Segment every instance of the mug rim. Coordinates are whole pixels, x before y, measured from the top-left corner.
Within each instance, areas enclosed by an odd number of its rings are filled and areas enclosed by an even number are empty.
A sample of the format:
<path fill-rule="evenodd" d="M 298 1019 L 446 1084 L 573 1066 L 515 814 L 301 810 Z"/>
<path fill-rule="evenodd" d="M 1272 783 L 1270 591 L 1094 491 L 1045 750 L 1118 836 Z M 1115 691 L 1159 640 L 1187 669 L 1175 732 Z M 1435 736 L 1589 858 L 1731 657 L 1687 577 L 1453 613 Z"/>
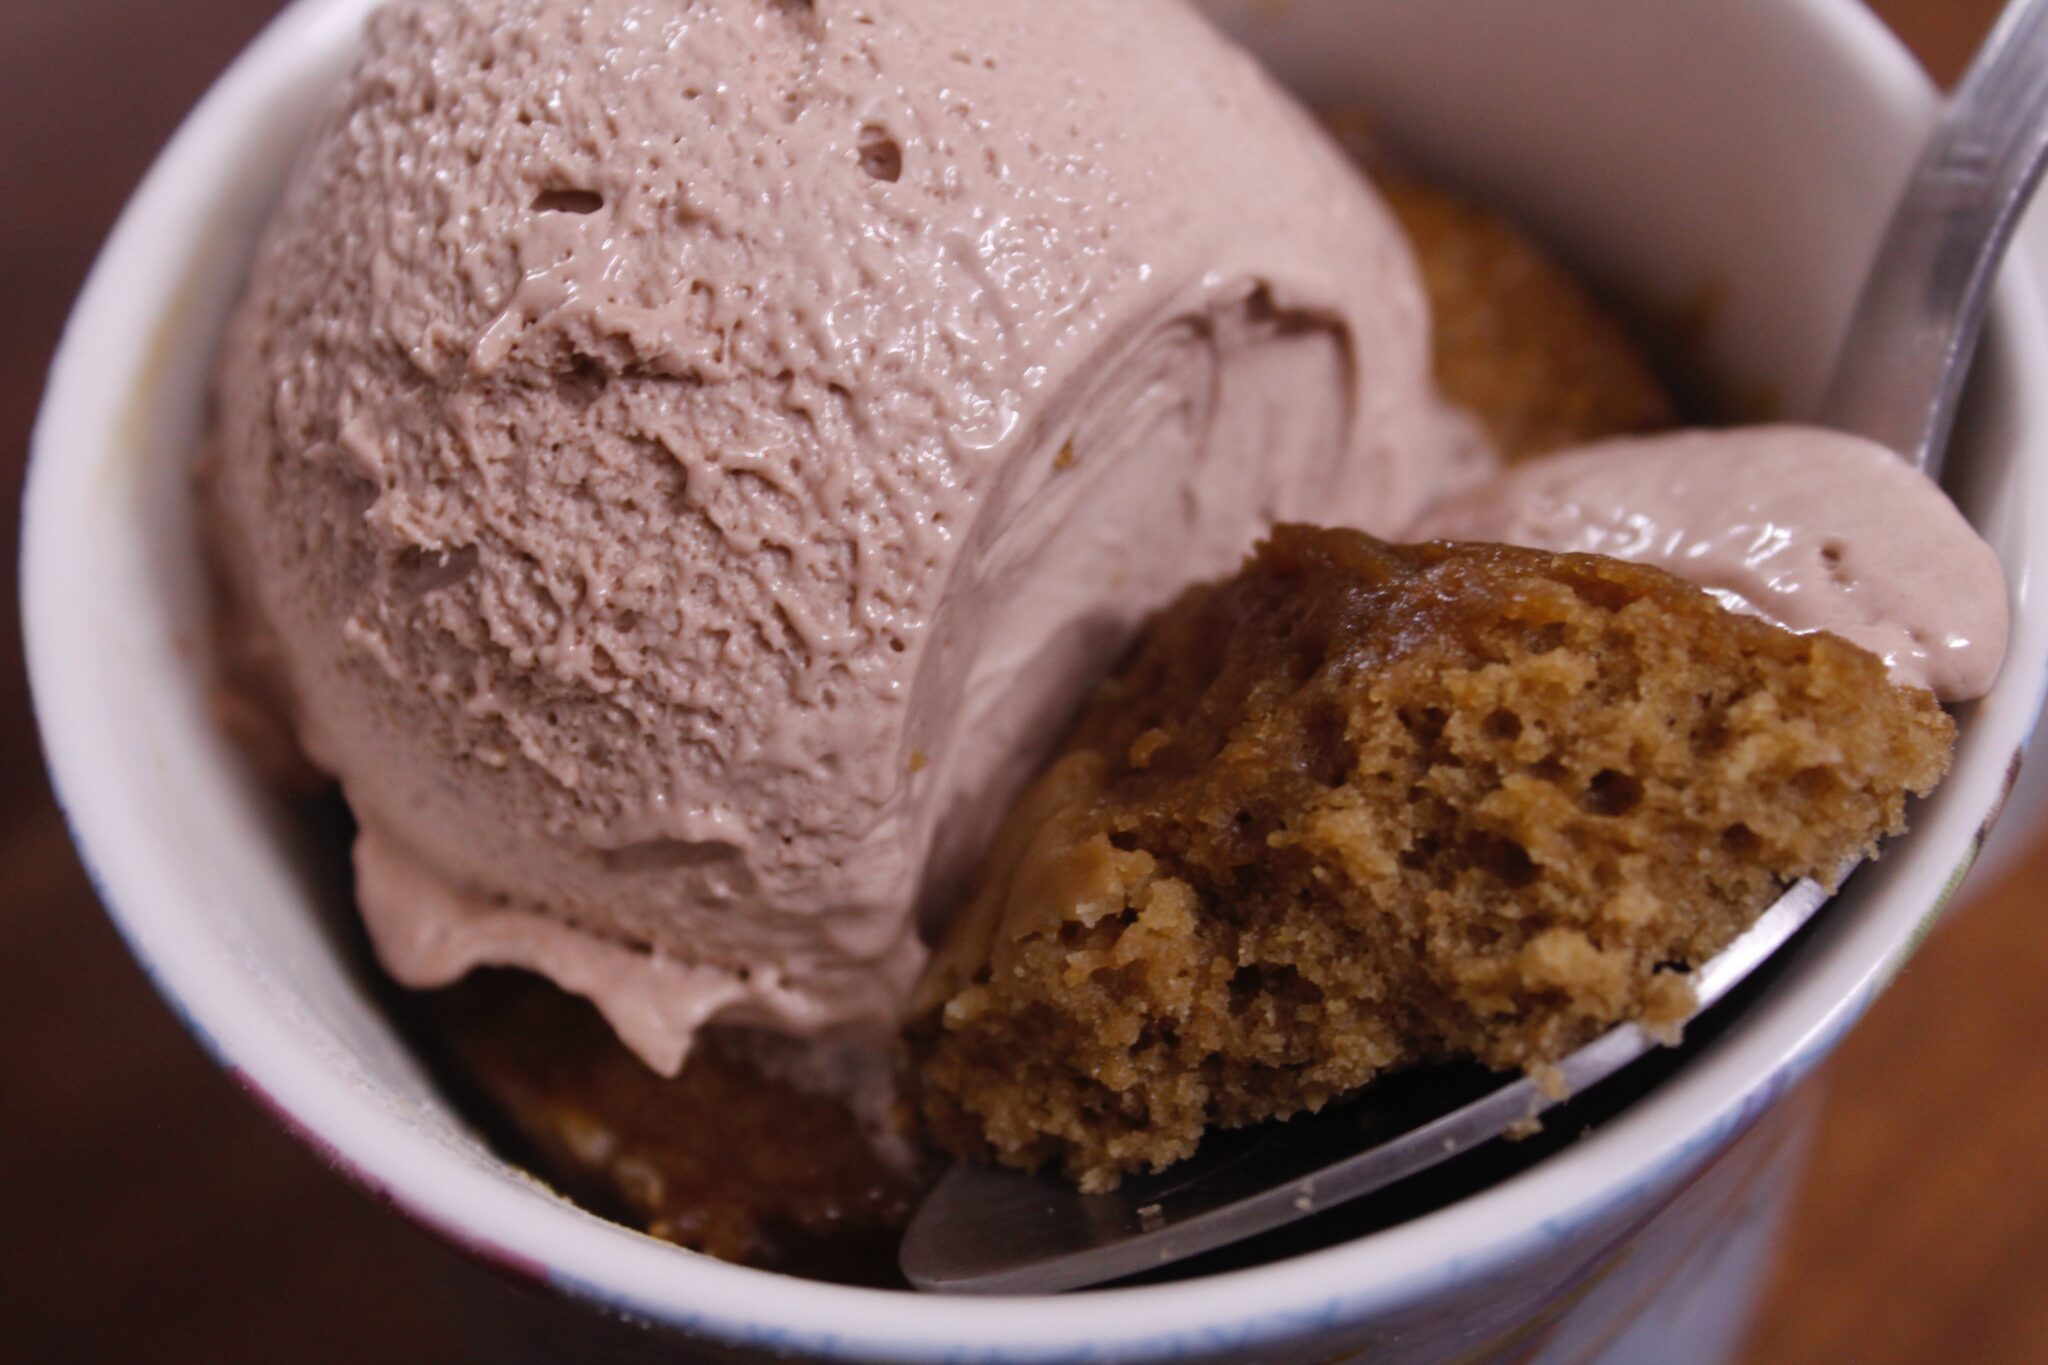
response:
<path fill-rule="evenodd" d="M 177 936 L 153 914 L 146 881 L 107 852 L 122 848 L 117 822 L 93 789 L 97 768 L 76 741 L 94 718 L 65 695 L 59 674 L 71 631 L 59 565 L 69 478 L 60 457 L 73 414 L 107 401 L 95 337 L 127 315 L 122 280 L 160 226 L 223 192 L 202 153 L 314 49 L 338 40 L 377 0 L 295 0 L 224 73 L 178 130 L 122 213 L 68 320 L 34 432 L 22 516 L 22 605 L 32 697 L 54 792 L 99 898 L 159 994 L 218 1062 L 288 1128 L 357 1182 L 454 1245 L 517 1274 L 610 1309 L 723 1341 L 830 1358 L 861 1358 L 883 1350 L 905 1357 L 1030 1360 L 1249 1347 L 1347 1321 L 1529 1253 L 1565 1224 L 1582 1225 L 1632 1192 L 1668 1179 L 1728 1139 L 1829 1051 L 1911 952 L 1966 868 L 1983 833 L 1968 828 L 2001 800 L 1994 781 L 1919 832 L 1914 871 L 1888 892 L 1893 902 L 1934 907 L 1909 924 L 1871 913 L 1850 926 L 1804 988 L 1743 1019 L 1712 1049 L 1583 1141 L 1478 1194 L 1373 1235 L 1303 1255 L 1176 1283 L 1065 1295 L 1052 1315 L 1039 1297 L 944 1298 L 832 1285 L 731 1265 L 682 1251 L 541 1192 L 497 1182 L 324 1072 L 302 1044 L 262 1025 L 267 1004 L 244 983 L 211 981 L 182 968 Z M 1891 107 L 1915 118 L 1931 104 L 1931 85 L 1877 17 L 1849 0 L 1789 0 Z M 2041 250 L 2037 235 L 2023 243 L 1999 288 L 1999 321 L 2031 356 L 2048 356 L 2048 336 L 2029 258 Z M 1992 699 L 2015 747 L 2023 746 L 2041 690 L 2048 649 L 2011 657 Z M 1937 865 L 1936 829 L 1962 853 L 1960 868 Z M 2048 442 L 2048 417 L 2033 411 L 2021 425 Z M 2048 561 L 2048 544 L 2031 544 L 2025 562 Z M 2036 541 L 2048 542 L 2048 519 L 2032 517 Z"/>

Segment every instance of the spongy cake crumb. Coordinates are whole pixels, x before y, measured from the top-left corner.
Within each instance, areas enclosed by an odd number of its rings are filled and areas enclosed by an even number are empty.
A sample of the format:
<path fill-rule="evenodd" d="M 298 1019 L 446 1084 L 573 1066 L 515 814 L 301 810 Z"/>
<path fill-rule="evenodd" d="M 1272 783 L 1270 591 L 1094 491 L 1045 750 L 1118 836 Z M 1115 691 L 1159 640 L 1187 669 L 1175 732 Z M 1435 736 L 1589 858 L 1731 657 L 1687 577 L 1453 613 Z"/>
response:
<path fill-rule="evenodd" d="M 926 977 L 915 1036 L 921 1109 L 934 1138 L 956 1153 L 1030 1168 L 1057 1161 L 1088 1190 L 1190 1155 L 1204 1131 L 1314 1109 L 1389 1068 L 1451 1056 L 1537 1071 L 1618 1021 L 1635 1019 L 1670 1037 L 1693 1003 L 1684 973 L 1731 941 L 1790 878 L 1822 878 L 1902 825 L 1905 794 L 1929 789 L 1944 771 L 1954 727 L 1929 694 L 1891 686 L 1880 660 L 1829 635 L 1799 636 L 1733 613 L 1667 573 L 1608 559 L 1475 545 L 1389 546 L 1357 532 L 1283 526 L 1234 580 L 1191 591 L 1153 622 L 1131 663 L 1101 689 L 1059 758 L 1007 820 L 978 895 Z"/>

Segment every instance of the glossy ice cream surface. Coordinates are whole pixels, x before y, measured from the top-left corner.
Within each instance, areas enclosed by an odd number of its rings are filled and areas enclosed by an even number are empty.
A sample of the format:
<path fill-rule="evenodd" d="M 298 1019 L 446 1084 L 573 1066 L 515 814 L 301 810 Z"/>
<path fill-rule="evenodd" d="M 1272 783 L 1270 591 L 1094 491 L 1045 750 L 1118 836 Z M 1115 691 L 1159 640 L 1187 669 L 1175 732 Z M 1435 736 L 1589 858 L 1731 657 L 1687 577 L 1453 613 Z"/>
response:
<path fill-rule="evenodd" d="M 955 895 L 1002 807 L 1141 617 L 1188 582 L 1225 572 L 1271 521 L 1312 517 L 1392 533 L 1470 463 L 1468 431 L 1432 398 L 1423 298 L 1405 247 L 1371 192 L 1266 77 L 1176 0 L 816 0 L 401 0 L 373 20 L 362 61 L 281 201 L 222 356 L 207 497 L 230 593 L 274 645 L 302 745 L 341 782 L 358 818 L 358 896 L 381 959 L 407 985 L 438 985 L 483 962 L 529 967 L 592 999 L 646 1062 L 670 1072 L 711 1017 L 805 1033 L 891 1025 L 922 956 L 914 915 Z"/>
<path fill-rule="evenodd" d="M 1545 550 L 1597 553 L 1655 565 L 1705 588 L 1730 608 L 1765 617 L 1797 632 L 1828 630 L 1884 658 L 1895 682 L 1929 688 L 1945 700 L 1973 699 L 1989 690 L 2005 652 L 2009 613 L 2005 580 L 1996 556 L 1934 483 L 1880 444 L 1813 426 L 1760 426 L 1615 440 L 1534 462 L 1476 484 L 1431 509 L 1409 531 L 1413 538 L 1504 542 Z"/>

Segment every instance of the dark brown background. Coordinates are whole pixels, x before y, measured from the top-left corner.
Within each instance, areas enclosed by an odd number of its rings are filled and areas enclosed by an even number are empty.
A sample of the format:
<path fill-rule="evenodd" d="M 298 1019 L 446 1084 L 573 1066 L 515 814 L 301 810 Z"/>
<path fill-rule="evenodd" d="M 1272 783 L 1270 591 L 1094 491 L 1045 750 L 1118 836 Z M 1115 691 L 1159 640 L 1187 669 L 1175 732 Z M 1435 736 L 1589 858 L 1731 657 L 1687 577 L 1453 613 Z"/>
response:
<path fill-rule="evenodd" d="M 480 1350 L 477 1319 L 492 1312 L 454 1257 L 323 1169 L 216 1072 L 153 996 L 98 909 L 47 796 L 21 678 L 14 580 L 16 518 L 0 515 L 0 1315 L 0 1357 L 184 1361 L 468 1358 Z M 1759 1363 L 2048 1360 L 2048 1082 L 2041 1063 L 2048 1027 L 2048 942 L 2035 889 L 2048 870 L 2045 840 L 1936 938 L 1828 1069 L 1825 1131 L 1752 1352 Z M 120 204 L 183 112 L 270 13 L 277 0 L 0 0 L 0 469 L 10 507 L 44 370 L 68 303 Z M 1952 78 L 1989 24 L 1997 0 L 1882 0 L 1876 6 L 1943 81 Z"/>

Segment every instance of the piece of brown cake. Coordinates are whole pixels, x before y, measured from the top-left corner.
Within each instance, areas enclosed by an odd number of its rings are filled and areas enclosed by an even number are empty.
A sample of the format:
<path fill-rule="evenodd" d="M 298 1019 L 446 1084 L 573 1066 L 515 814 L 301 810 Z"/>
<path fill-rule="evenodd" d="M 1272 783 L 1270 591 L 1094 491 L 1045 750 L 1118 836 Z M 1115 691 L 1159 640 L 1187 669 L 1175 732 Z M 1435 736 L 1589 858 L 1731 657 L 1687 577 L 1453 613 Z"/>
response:
<path fill-rule="evenodd" d="M 1592 441 L 1662 429 L 1676 423 L 1676 403 L 1637 340 L 1589 286 L 1511 219 L 1411 174 L 1381 146 L 1370 115 L 1359 108 L 1321 110 L 1325 127 L 1375 184 L 1411 243 L 1431 310 L 1434 376 L 1446 397 L 1475 415 L 1500 454 L 1510 463 Z"/>
<path fill-rule="evenodd" d="M 545 1169 L 581 1202 L 614 1214 L 657 1237 L 734 1262 L 849 1283 L 898 1286 L 895 1246 L 923 1187 L 923 1170 L 887 1160 L 846 1104 L 766 1073 L 741 1036 L 716 1028 L 703 1034 L 679 1076 L 657 1075 L 625 1047 L 590 1004 L 533 975 L 503 970 L 483 972 L 421 999 L 435 1036 L 466 1082 L 532 1147 Z"/>
<path fill-rule="evenodd" d="M 1398 174 L 1382 172 L 1376 184 L 1411 240 L 1431 305 L 1435 375 L 1445 396 L 1475 414 L 1503 457 L 1511 463 L 1590 441 L 1666 428 L 1675 422 L 1673 401 L 1620 320 L 1508 219 Z"/>
<path fill-rule="evenodd" d="M 1204 1131 L 1313 1109 L 1393 1066 L 1456 1056 L 1536 1070 L 1623 1019 L 1669 1030 L 1690 1011 L 1690 988 L 1670 963 L 1696 964 L 1725 946 L 1796 876 L 1830 879 L 1844 859 L 1901 828 L 1905 793 L 1928 790 L 1944 772 L 1954 727 L 1929 693 L 1892 686 L 1879 659 L 1830 635 L 1800 636 L 1727 610 L 1666 572 L 1609 559 L 1478 545 L 1389 546 L 1355 531 L 1280 528 L 1235 579 L 1189 592 L 1151 624 L 1132 662 L 1100 690 L 1057 761 L 1009 816 L 979 893 L 924 982 L 916 1039 L 921 1108 L 935 1138 L 956 1153 L 1030 1168 L 1057 1160 L 1090 1191 L 1190 1155 Z"/>

